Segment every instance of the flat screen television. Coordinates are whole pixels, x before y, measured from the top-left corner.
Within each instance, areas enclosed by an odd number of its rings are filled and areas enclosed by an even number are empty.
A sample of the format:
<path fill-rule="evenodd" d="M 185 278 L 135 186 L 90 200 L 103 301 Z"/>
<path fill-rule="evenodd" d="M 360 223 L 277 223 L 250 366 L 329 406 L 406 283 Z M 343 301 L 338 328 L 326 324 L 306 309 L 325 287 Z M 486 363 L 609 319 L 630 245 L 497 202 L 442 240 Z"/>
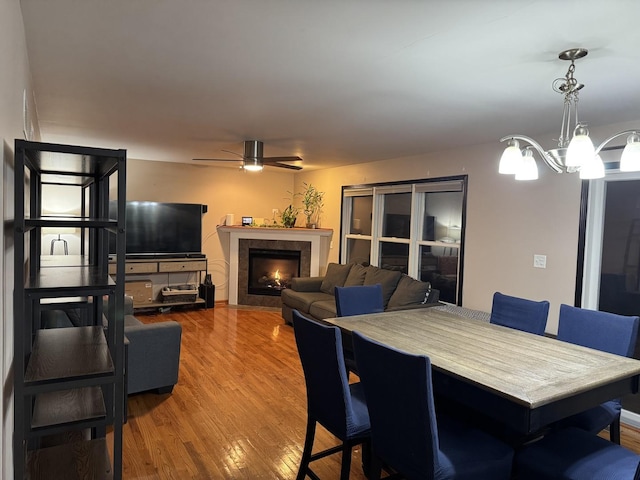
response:
<path fill-rule="evenodd" d="M 199 204 L 169 203 L 131 201 L 126 203 L 126 253 L 129 258 L 149 256 L 191 256 L 202 253 L 202 215 L 206 210 L 206 206 Z M 111 242 L 110 253 L 115 253 L 115 242 Z M 116 206 L 113 202 L 110 206 L 114 216 Z"/>

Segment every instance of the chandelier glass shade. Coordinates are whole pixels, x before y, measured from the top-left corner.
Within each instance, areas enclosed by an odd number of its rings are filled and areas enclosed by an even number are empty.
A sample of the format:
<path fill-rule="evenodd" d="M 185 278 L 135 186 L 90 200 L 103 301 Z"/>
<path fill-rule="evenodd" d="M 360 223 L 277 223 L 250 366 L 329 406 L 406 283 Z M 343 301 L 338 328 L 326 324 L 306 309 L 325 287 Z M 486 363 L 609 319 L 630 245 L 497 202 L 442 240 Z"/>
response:
<path fill-rule="evenodd" d="M 620 163 L 620 171 L 640 171 L 640 130 L 627 130 L 614 134 L 595 147 L 590 137 L 586 124 L 580 122 L 578 118 L 578 93 L 585 86 L 577 82 L 574 76 L 575 60 L 587 56 L 588 50 L 580 48 L 562 51 L 558 58 L 572 62 L 565 76 L 557 79 L 552 84 L 553 90 L 564 95 L 564 106 L 560 134 L 557 148 L 546 150 L 532 138 L 519 134 L 505 136 L 499 141 L 507 144 L 499 163 L 499 174 L 515 174 L 516 180 L 533 180 L 538 178 L 538 170 L 533 154 L 534 150 L 549 168 L 558 173 L 579 173 L 580 178 L 585 179 L 603 178 L 605 174 L 604 164 L 599 154 L 605 146 L 615 139 L 626 136 L 627 143 L 623 151 Z"/>

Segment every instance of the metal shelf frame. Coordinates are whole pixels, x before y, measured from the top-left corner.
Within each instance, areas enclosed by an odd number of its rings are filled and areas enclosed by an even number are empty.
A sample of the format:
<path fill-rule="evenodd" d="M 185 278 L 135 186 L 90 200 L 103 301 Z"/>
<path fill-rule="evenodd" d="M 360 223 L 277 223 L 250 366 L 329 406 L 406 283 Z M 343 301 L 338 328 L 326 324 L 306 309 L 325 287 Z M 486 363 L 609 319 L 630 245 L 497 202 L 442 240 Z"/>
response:
<path fill-rule="evenodd" d="M 126 151 L 26 141 L 17 139 L 15 143 L 14 290 L 14 473 L 14 479 L 37 478 L 82 478 L 81 465 L 91 470 L 92 478 L 122 479 L 122 428 L 126 401 L 124 379 L 124 280 L 126 173 Z M 42 258 L 42 229 L 48 227 L 73 227 L 79 229 L 81 242 L 80 258 Z M 61 185 L 78 188 L 81 215 L 77 217 L 43 216 L 43 185 Z M 41 311 L 56 308 L 83 308 L 89 325 L 42 330 L 40 318 Z M 55 447 L 41 448 L 43 438 L 54 435 L 73 437 L 75 432 L 87 429 L 90 437 L 79 444 L 62 443 Z M 118 260 L 115 271 L 109 274 L 109 235 L 114 235 Z M 109 201 L 112 194 L 117 199 L 118 213 L 116 220 L 109 218 Z M 106 428 L 113 427 L 112 446 L 106 440 Z M 104 297 L 110 301 L 105 309 Z"/>

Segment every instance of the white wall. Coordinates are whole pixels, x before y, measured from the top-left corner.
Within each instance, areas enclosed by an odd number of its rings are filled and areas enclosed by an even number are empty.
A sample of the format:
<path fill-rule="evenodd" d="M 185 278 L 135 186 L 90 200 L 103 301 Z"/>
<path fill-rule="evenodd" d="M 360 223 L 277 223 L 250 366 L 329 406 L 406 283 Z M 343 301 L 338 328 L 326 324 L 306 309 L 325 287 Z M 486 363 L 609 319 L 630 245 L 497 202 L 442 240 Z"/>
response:
<path fill-rule="evenodd" d="M 296 189 L 300 190 L 303 182 L 311 183 L 320 190 L 326 192 L 322 226 L 335 228 L 334 240 L 339 237 L 341 186 L 368 183 L 427 178 L 464 174 L 469 176 L 468 189 L 463 300 L 463 306 L 490 312 L 492 296 L 495 291 L 533 299 L 547 299 L 552 303 L 547 330 L 556 333 L 558 309 L 561 303 L 573 304 L 575 283 L 581 182 L 576 175 L 559 175 L 540 165 L 540 179 L 536 182 L 516 182 L 513 178 L 497 174 L 497 164 L 503 148 L 497 141 L 493 144 L 482 145 L 421 156 L 296 174 Z M 533 268 L 533 254 L 547 255 L 547 269 Z M 338 261 L 338 241 L 334 241 L 334 249 L 330 253 L 329 261 Z"/>
<path fill-rule="evenodd" d="M 238 224 L 242 215 L 271 218 L 273 208 L 283 209 L 288 203 L 288 191 L 302 191 L 303 182 L 310 183 L 326 194 L 319 227 L 334 229 L 333 248 L 329 252 L 329 261 L 338 261 L 341 195 L 341 186 L 468 174 L 468 189 L 463 306 L 490 312 L 492 296 L 495 291 L 537 300 L 548 299 L 551 305 L 547 331 L 556 333 L 558 312 L 561 303 L 574 303 L 581 182 L 577 175 L 556 174 L 539 163 L 540 180 L 531 182 L 516 182 L 512 177 L 497 174 L 497 164 L 504 146 L 497 142 L 426 155 L 315 171 L 290 172 L 268 169 L 256 175 L 231 168 L 146 161 L 129 159 L 127 166 L 127 199 L 134 200 L 205 203 L 210 207 L 204 218 L 203 246 L 216 289 L 216 300 L 227 300 L 228 246 L 227 240 L 218 236 L 216 227 L 226 213 L 233 213 Z M 590 129 L 593 139 L 602 139 L 616 131 L 633 127 L 630 123 Z M 547 269 L 533 268 L 533 254 L 547 255 Z"/>
<path fill-rule="evenodd" d="M 13 247 L 12 232 L 8 227 L 13 216 L 13 146 L 15 138 L 23 138 L 23 92 L 27 93 L 29 116 L 28 129 L 34 128 L 34 136 L 38 136 L 37 118 L 30 85 L 30 79 L 20 4 L 18 0 L 0 0 L 0 142 L 0 156 L 3 166 L 0 174 L 1 204 L 3 215 L 3 233 L 0 243 L 4 254 L 0 258 L 0 268 L 2 272 L 0 293 L 1 297 L 2 332 L 1 343 L 2 354 L 0 358 L 3 385 L 0 393 L 2 408 L 2 433 L 0 437 L 1 454 L 0 459 L 0 478 L 13 478 L 12 440 L 13 426 L 13 299 Z"/>
<path fill-rule="evenodd" d="M 235 224 L 240 224 L 242 215 L 270 219 L 275 207 L 281 211 L 289 204 L 288 193 L 293 190 L 294 174 L 287 170 L 267 169 L 259 173 L 244 172 L 236 168 L 218 167 L 203 165 L 189 165 L 165 162 L 158 162 L 127 159 L 127 200 L 190 203 L 199 203 L 208 205 L 208 211 L 203 217 L 203 252 L 207 255 L 209 272 L 216 287 L 215 296 L 216 301 L 228 299 L 228 234 L 219 236 L 216 227 L 227 213 L 235 214 Z"/>

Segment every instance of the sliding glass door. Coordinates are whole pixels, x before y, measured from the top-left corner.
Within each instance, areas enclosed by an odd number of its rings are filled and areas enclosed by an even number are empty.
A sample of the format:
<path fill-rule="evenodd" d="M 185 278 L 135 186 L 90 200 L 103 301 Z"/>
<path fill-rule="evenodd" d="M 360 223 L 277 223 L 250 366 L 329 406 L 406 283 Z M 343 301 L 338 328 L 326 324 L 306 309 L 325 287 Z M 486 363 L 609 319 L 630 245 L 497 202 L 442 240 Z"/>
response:
<path fill-rule="evenodd" d="M 640 315 L 640 176 L 636 174 L 608 173 L 606 178 L 590 181 L 585 242 L 585 264 L 582 300 L 582 307 L 624 315 Z M 632 395 L 623 399 L 623 409 L 640 415 L 640 395 Z M 640 349 L 637 344 L 634 357 L 640 359 Z"/>

